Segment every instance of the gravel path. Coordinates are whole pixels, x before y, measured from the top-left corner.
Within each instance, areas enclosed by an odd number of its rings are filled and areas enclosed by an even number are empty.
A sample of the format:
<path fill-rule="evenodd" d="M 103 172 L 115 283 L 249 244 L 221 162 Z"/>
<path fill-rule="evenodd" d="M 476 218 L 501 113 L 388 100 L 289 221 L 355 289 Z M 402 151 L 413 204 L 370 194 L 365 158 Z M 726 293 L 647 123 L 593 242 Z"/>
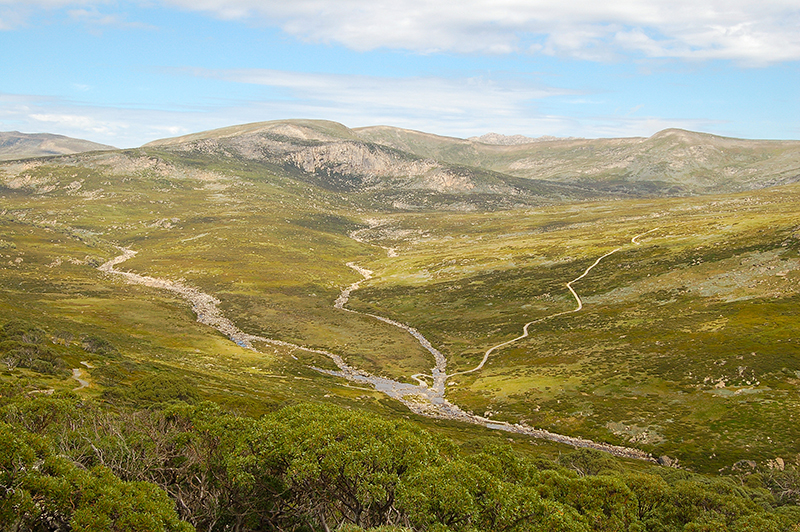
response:
<path fill-rule="evenodd" d="M 561 312 L 546 316 L 526 323 L 523 327 L 523 334 L 517 337 L 494 346 L 487 350 L 479 364 L 475 367 L 471 369 L 451 374 L 450 377 L 472 373 L 481 370 L 488 360 L 491 354 L 497 350 L 523 339 L 529 336 L 529 326 L 557 317 L 578 312 L 583 309 L 583 303 L 579 295 L 574 289 L 572 285 L 587 276 L 591 270 L 599 264 L 604 259 L 620 251 L 623 248 L 619 247 L 601 256 L 580 275 L 566 284 L 566 286 L 571 293 L 575 300 L 577 305 L 575 309 Z M 657 230 L 657 228 L 635 236 L 631 240 L 632 244 L 640 245 L 638 239 L 647 234 Z"/>

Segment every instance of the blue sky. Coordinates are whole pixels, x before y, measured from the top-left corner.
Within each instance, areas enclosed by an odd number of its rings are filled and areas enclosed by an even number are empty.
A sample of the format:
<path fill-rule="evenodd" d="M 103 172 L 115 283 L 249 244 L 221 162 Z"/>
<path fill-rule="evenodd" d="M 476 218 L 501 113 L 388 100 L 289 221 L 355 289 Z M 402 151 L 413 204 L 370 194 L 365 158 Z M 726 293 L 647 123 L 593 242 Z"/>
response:
<path fill-rule="evenodd" d="M 0 0 L 0 131 L 52 132 L 124 147 L 135 147 L 151 140 L 240 123 L 291 118 L 315 118 L 339 121 L 350 127 L 384 124 L 461 137 L 487 133 L 589 137 L 648 136 L 670 126 L 736 137 L 800 139 L 800 0 L 780 1 L 636 0 L 463 0 L 459 2 L 407 0 Z"/>

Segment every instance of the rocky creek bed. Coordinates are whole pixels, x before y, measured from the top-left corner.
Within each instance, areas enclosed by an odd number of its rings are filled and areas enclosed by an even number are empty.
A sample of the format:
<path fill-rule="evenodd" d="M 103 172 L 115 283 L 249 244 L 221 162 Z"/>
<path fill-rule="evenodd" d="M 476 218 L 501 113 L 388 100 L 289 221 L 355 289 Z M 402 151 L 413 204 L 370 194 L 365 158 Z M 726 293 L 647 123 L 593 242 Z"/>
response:
<path fill-rule="evenodd" d="M 259 342 L 272 345 L 286 347 L 326 356 L 337 366 L 338 370 L 329 370 L 313 367 L 318 372 L 343 378 L 353 382 L 370 385 L 375 389 L 401 402 L 414 413 L 432 418 L 454 420 L 479 425 L 490 429 L 525 435 L 578 447 L 597 449 L 616 456 L 656 462 L 654 456 L 638 449 L 613 445 L 572 436 L 563 435 L 523 425 L 496 421 L 464 411 L 446 399 L 446 358 L 417 330 L 405 324 L 378 315 L 367 315 L 404 330 L 415 338 L 433 356 L 435 364 L 431 371 L 432 385 L 428 386 L 418 375 L 414 377 L 419 384 L 405 383 L 374 375 L 348 365 L 342 356 L 328 351 L 308 347 L 245 332 L 240 329 L 216 307 L 221 302 L 214 297 L 184 283 L 120 270 L 115 267 L 137 255 L 135 251 L 120 247 L 121 254 L 98 267 L 99 271 L 122 277 L 131 283 L 170 291 L 190 303 L 199 322 L 215 329 L 243 348 L 258 351 L 255 346 Z M 347 264 L 365 278 L 343 289 L 333 306 L 345 312 L 360 313 L 345 307 L 351 293 L 360 287 L 360 283 L 372 277 L 372 272 L 352 263 Z M 580 298 L 573 292 L 580 307 Z M 512 342 L 507 342 L 492 349 L 505 345 Z"/>

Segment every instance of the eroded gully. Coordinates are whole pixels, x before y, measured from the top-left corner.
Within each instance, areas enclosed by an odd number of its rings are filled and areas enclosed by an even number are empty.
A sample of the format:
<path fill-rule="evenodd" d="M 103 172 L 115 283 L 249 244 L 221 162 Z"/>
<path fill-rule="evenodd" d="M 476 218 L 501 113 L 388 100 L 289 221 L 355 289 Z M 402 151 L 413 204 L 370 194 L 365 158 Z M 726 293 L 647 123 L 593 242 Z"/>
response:
<path fill-rule="evenodd" d="M 372 278 L 374 273 L 353 263 L 346 264 L 361 275 L 363 279 L 345 288 L 334 303 L 334 307 L 343 311 L 370 317 L 401 329 L 412 336 L 433 356 L 434 364 L 430 375 L 417 374 L 411 377 L 417 384 L 406 383 L 374 375 L 348 365 L 341 356 L 332 352 L 247 333 L 241 330 L 218 310 L 219 300 L 210 295 L 177 281 L 147 276 L 116 269 L 118 265 L 135 256 L 136 251 L 121 247 L 122 254 L 99 266 L 100 271 L 123 277 L 130 283 L 171 291 L 191 304 L 199 322 L 217 330 L 242 347 L 257 351 L 256 344 L 261 343 L 294 349 L 326 356 L 337 366 L 338 370 L 330 370 L 313 367 L 318 372 L 343 378 L 356 383 L 367 384 L 406 405 L 412 412 L 434 418 L 455 420 L 479 425 L 492 429 L 521 434 L 578 447 L 598 449 L 617 456 L 650 461 L 655 461 L 652 455 L 637 449 L 607 444 L 586 439 L 558 434 L 524 425 L 497 421 L 470 413 L 449 402 L 445 397 L 447 377 L 479 371 L 493 352 L 528 336 L 528 327 L 536 323 L 562 315 L 578 312 L 583 308 L 582 301 L 571 285 L 584 277 L 605 258 L 620 250 L 620 247 L 602 256 L 579 276 L 566 284 L 576 301 L 577 309 L 553 314 L 525 324 L 523 328 L 523 335 L 490 348 L 476 367 L 470 370 L 446 375 L 446 357 L 439 351 L 417 330 L 405 324 L 380 316 L 361 312 L 346 308 L 351 293 L 359 288 L 361 283 Z M 638 245 L 638 238 L 654 230 L 633 237 L 631 242 Z"/>

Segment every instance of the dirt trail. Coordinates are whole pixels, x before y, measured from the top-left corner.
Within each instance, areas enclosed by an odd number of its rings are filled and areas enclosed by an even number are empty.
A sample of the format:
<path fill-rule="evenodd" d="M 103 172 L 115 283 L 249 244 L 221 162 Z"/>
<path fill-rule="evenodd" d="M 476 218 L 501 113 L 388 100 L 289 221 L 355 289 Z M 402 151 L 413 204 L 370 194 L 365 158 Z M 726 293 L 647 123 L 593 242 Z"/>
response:
<path fill-rule="evenodd" d="M 523 327 L 523 334 L 517 337 L 494 346 L 487 350 L 479 364 L 472 369 L 454 373 L 448 376 L 450 377 L 472 373 L 481 370 L 484 366 L 492 353 L 502 348 L 528 337 L 530 326 L 553 318 L 579 312 L 583 309 L 583 303 L 580 297 L 572 285 L 587 276 L 593 268 L 597 266 L 602 260 L 620 251 L 623 248 L 619 247 L 601 256 L 580 275 L 566 284 L 566 286 L 574 298 L 577 305 L 575 309 L 552 314 L 526 323 Z M 640 245 L 637 239 L 658 229 L 656 228 L 635 236 L 631 240 L 632 244 Z"/>
<path fill-rule="evenodd" d="M 445 399 L 446 373 L 446 357 L 436 349 L 414 328 L 387 318 L 370 314 L 364 314 L 407 331 L 417 339 L 423 347 L 433 355 L 436 363 L 431 376 L 418 374 L 413 377 L 419 384 L 404 383 L 376 376 L 348 365 L 341 356 L 330 352 L 247 333 L 238 328 L 217 309 L 218 299 L 195 288 L 179 282 L 118 270 L 116 266 L 135 256 L 136 252 L 125 248 L 119 248 L 123 253 L 98 267 L 100 271 L 123 277 L 130 283 L 171 291 L 190 303 L 198 321 L 217 330 L 242 347 L 257 351 L 253 344 L 259 342 L 323 355 L 332 360 L 339 369 L 329 370 L 313 367 L 321 373 L 340 377 L 354 382 L 367 384 L 406 405 L 412 412 L 434 418 L 454 420 L 480 425 L 492 429 L 522 434 L 574 446 L 601 450 L 617 456 L 655 462 L 651 455 L 636 449 L 595 442 L 590 440 L 562 435 L 522 425 L 495 421 L 464 411 Z M 359 288 L 362 282 L 372 277 L 372 272 L 352 263 L 347 264 L 365 278 L 344 289 L 334 304 L 335 308 L 352 313 L 363 314 L 345 307 L 351 293 Z M 75 369 L 72 376 L 84 386 L 84 381 L 78 379 L 81 369 Z M 421 377 L 431 378 L 434 382 L 430 387 Z M 580 306 L 580 298 L 571 290 Z M 593 266 L 572 283 L 586 275 Z M 512 342 L 507 342 L 492 349 L 498 348 Z"/>
<path fill-rule="evenodd" d="M 638 242 L 638 239 L 643 236 L 658 230 L 660 228 L 655 228 L 635 236 L 631 239 L 631 242 L 637 245 L 640 245 L 640 242 Z"/>

